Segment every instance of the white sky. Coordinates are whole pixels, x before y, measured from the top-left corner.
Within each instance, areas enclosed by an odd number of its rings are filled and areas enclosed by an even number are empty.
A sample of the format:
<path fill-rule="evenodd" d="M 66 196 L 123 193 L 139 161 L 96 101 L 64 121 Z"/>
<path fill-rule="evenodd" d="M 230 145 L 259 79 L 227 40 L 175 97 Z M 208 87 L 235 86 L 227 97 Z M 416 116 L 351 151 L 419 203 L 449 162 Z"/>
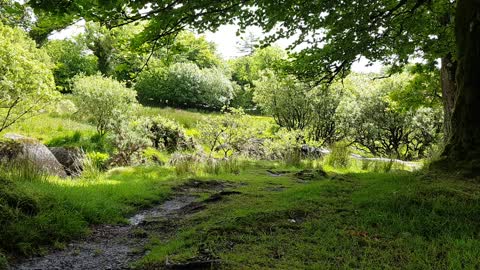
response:
<path fill-rule="evenodd" d="M 242 55 L 238 49 L 238 43 L 241 39 L 236 33 L 238 27 L 234 25 L 226 25 L 220 27 L 218 31 L 214 33 L 211 32 L 203 33 L 207 40 L 213 42 L 217 45 L 217 49 L 219 53 L 223 58 L 228 59 L 238 57 Z M 53 33 L 50 37 L 50 39 L 66 39 L 81 33 L 84 31 L 85 20 L 84 22 L 83 20 L 61 31 Z M 372 72 L 379 73 L 383 66 L 379 63 L 375 63 L 371 66 L 367 66 L 368 62 L 365 58 L 363 58 L 356 62 L 352 66 L 352 71 L 366 73 Z M 290 43 L 291 45 L 291 40 L 286 39 L 276 42 L 275 44 L 283 48 L 287 48 Z M 262 36 L 262 31 L 256 27 L 247 28 L 247 33 L 250 32 L 257 36 Z"/>

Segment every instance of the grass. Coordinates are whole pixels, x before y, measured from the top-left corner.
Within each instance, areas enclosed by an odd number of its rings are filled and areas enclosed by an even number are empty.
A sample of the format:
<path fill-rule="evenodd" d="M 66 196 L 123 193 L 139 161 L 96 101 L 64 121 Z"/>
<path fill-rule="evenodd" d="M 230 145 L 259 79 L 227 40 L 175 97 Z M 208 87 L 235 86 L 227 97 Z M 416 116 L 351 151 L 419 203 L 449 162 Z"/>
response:
<path fill-rule="evenodd" d="M 172 178 L 172 170 L 163 168 L 138 167 L 140 168 L 120 168 L 113 170 L 97 179 L 85 179 L 67 180 L 40 176 L 36 178 L 30 177 L 28 181 L 21 177 L 13 177 L 4 169 L 0 174 L 1 211 L 0 222 L 2 226 L 0 233 L 1 251 L 11 254 L 28 255 L 41 252 L 42 247 L 70 241 L 87 233 L 89 224 L 112 224 L 124 222 L 125 216 L 134 212 L 135 210 L 165 199 L 168 195 L 170 188 L 175 182 Z M 16 168 L 20 172 L 23 168 Z"/>
<path fill-rule="evenodd" d="M 154 268 L 164 263 L 167 256 L 172 261 L 181 261 L 194 258 L 206 250 L 223 261 L 223 268 L 230 269 L 478 269 L 480 265 L 480 188 L 474 183 L 453 179 L 447 176 L 431 179 L 423 175 L 404 172 L 388 173 L 369 172 L 357 170 L 329 171 L 330 177 L 300 184 L 293 176 L 272 177 L 265 173 L 266 166 L 251 167 L 239 175 L 224 174 L 214 178 L 248 184 L 236 188 L 243 194 L 230 197 L 221 203 L 209 205 L 207 209 L 192 216 L 184 222 L 175 239 L 157 244 L 141 262 L 143 267 Z M 275 192 L 271 187 L 283 187 Z"/>
<path fill-rule="evenodd" d="M 75 121 L 64 117 L 55 117 L 49 114 L 45 113 L 33 117 L 20 122 L 10 127 L 2 133 L 18 133 L 25 136 L 35 138 L 44 143 L 48 143 L 51 139 L 56 139 L 60 137 L 74 136 L 74 134 L 79 132 L 86 135 L 92 135 L 96 132 L 93 126 Z"/>
<path fill-rule="evenodd" d="M 341 152 L 329 158 L 333 167 L 319 161 L 285 162 L 258 162 L 232 160 L 221 163 L 195 165 L 187 162 L 174 168 L 155 166 L 131 168 L 117 168 L 106 173 L 92 172 L 89 177 L 73 180 L 63 180 L 39 174 L 27 166 L 0 169 L 0 270 L 5 263 L 3 253 L 12 256 L 42 253 L 46 247 L 64 247 L 65 243 L 86 234 L 91 224 L 113 224 L 125 222 L 125 217 L 139 209 L 166 199 L 172 188 L 187 178 L 228 181 L 240 184 L 235 188 L 242 194 L 231 195 L 180 221 L 175 238 L 168 239 L 152 236 L 151 251 L 137 263 L 142 267 L 155 269 L 164 265 L 167 256 L 170 261 L 179 262 L 198 257 L 205 253 L 222 260 L 221 268 L 232 269 L 480 269 L 480 186 L 476 183 L 457 179 L 453 176 L 405 172 L 403 167 L 394 163 L 347 160 L 348 166 L 343 166 L 345 159 Z M 97 151 L 105 145 L 94 138 L 95 130 L 92 126 L 64 118 L 44 114 L 15 125 L 7 131 L 34 137 L 51 146 L 78 146 Z M 172 109 L 144 108 L 142 115 L 161 115 L 179 122 L 194 133 L 196 124 L 206 114 Z M 297 179 L 293 173 L 302 169 L 319 168 L 323 165 L 329 176 L 306 181 Z M 167 162 L 169 155 L 148 149 L 146 157 L 160 164 Z M 267 173 L 267 169 L 291 171 L 292 173 L 275 177 Z M 270 123 L 271 119 L 263 117 L 252 117 L 254 124 Z"/>

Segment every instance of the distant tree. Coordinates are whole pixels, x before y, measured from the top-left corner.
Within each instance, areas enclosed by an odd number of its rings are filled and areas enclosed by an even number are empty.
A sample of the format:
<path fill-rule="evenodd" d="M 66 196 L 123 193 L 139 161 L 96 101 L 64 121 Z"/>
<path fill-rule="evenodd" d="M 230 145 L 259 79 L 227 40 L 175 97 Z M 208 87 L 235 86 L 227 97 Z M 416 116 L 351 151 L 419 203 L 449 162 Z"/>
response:
<path fill-rule="evenodd" d="M 94 53 L 97 58 L 97 69 L 105 76 L 111 76 L 130 85 L 132 81 L 142 69 L 147 59 L 146 55 L 148 50 L 146 45 L 136 45 L 136 35 L 142 31 L 144 27 L 143 25 L 129 25 L 113 29 L 109 29 L 96 23 L 88 22 L 86 25 L 86 32 L 77 38 L 78 42 L 82 44 Z"/>
<path fill-rule="evenodd" d="M 239 86 L 235 92 L 234 98 L 232 101 L 231 106 L 236 107 L 242 107 L 246 109 L 252 109 L 256 107 L 253 101 L 253 97 L 255 89 L 254 81 L 260 79 L 263 73 L 266 69 L 275 70 L 281 69 L 283 62 L 287 57 L 286 51 L 278 47 L 268 47 L 266 48 L 256 50 L 252 55 L 240 57 L 229 61 L 229 65 L 232 73 L 232 80 Z"/>
<path fill-rule="evenodd" d="M 95 75 L 91 76 L 80 76 L 75 78 L 73 82 L 73 93 L 79 113 L 84 116 L 95 125 L 98 133 L 102 136 L 104 135 L 115 126 L 113 124 L 121 119 L 128 119 L 131 115 L 137 105 L 136 94 L 134 90 L 125 87 L 125 85 L 113 79 L 104 77 L 100 75 Z"/>
<path fill-rule="evenodd" d="M 54 76 L 57 88 L 59 90 L 63 92 L 71 92 L 71 80 L 77 75 L 81 74 L 88 75 L 94 75 L 97 71 L 97 60 L 95 56 L 86 54 L 86 48 L 73 41 L 67 40 L 50 40 L 44 47 L 51 58 L 55 65 L 54 72 Z"/>
<path fill-rule="evenodd" d="M 254 100 L 267 115 L 272 115 L 277 124 L 290 130 L 301 130 L 309 126 L 313 118 L 312 109 L 312 103 L 310 95 L 311 88 L 307 85 L 297 80 L 291 76 L 284 77 L 277 75 L 274 72 L 270 71 L 263 74 L 261 79 L 255 82 Z"/>
<path fill-rule="evenodd" d="M 157 105 L 215 110 L 220 110 L 223 106 L 228 105 L 232 97 L 233 87 L 227 76 L 220 69 L 200 69 L 196 64 L 190 63 L 178 63 L 168 67 L 161 65 L 155 67 L 152 65 L 150 69 L 144 71 L 139 77 L 135 87 L 138 92 L 140 101 L 151 104 Z"/>
<path fill-rule="evenodd" d="M 166 44 L 157 51 L 155 55 L 158 59 L 163 61 L 167 66 L 176 63 L 182 63 L 189 62 L 194 63 L 201 68 L 208 68 L 221 67 L 223 63 L 221 58 L 217 55 L 215 43 L 209 42 L 206 40 L 204 36 L 196 37 L 195 34 L 189 31 L 183 31 L 177 34 L 172 42 Z"/>
<path fill-rule="evenodd" d="M 13 28 L 0 24 L 0 127 L 0 132 L 22 119 L 29 117 L 41 111 L 58 98 L 58 93 L 55 89 L 54 81 L 51 69 L 52 65 L 48 56 L 45 51 L 36 48 L 35 44 L 31 39 L 27 37 L 25 32 L 18 28 Z"/>
<path fill-rule="evenodd" d="M 0 0 L 0 23 L 9 26 L 21 27 L 22 29 L 27 30 L 32 26 L 32 19 L 33 11 L 26 6 L 22 5 L 19 1 L 9 0 Z"/>

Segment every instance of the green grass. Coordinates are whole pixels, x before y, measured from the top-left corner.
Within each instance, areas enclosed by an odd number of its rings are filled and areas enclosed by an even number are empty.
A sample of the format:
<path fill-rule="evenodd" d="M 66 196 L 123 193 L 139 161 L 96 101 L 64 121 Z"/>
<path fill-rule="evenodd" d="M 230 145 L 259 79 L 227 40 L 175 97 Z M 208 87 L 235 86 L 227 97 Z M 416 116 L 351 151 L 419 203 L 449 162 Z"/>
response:
<path fill-rule="evenodd" d="M 74 179 L 76 180 L 49 178 L 40 176 L 35 179 L 25 180 L 20 176 L 6 174 L 4 169 L 0 175 L 0 194 L 2 198 L 0 202 L 1 209 L 0 222 L 2 228 L 0 235 L 1 250 L 10 254 L 28 255 L 40 252 L 43 246 L 69 241 L 87 233 L 89 224 L 112 224 L 124 222 L 125 216 L 132 213 L 136 210 L 166 198 L 170 191 L 170 187 L 176 183 L 172 177 L 172 170 L 163 168 L 138 167 L 140 168 L 118 168 L 94 180 Z M 20 171 L 21 167 L 15 170 Z"/>
<path fill-rule="evenodd" d="M 249 184 L 236 189 L 243 194 L 231 196 L 221 203 L 212 204 L 204 211 L 196 214 L 184 221 L 181 230 L 174 239 L 156 245 L 141 262 L 142 266 L 154 268 L 164 263 L 167 256 L 172 261 L 181 261 L 193 258 L 206 250 L 223 261 L 223 268 L 230 269 L 478 269 L 480 264 L 480 187 L 474 183 L 453 179 L 446 176 L 430 179 L 418 174 L 404 172 L 390 173 L 376 173 L 360 171 L 350 172 L 346 169 L 341 173 L 330 171 L 330 178 L 300 184 L 292 176 L 270 177 L 263 166 L 249 169 L 239 175 L 221 175 L 214 178 Z M 268 188 L 282 186 L 283 191 L 270 191 Z"/>
<path fill-rule="evenodd" d="M 77 132 L 84 134 L 92 135 L 96 132 L 93 126 L 64 117 L 55 117 L 49 114 L 41 114 L 17 123 L 1 133 L 18 133 L 22 135 L 35 138 L 44 143 L 48 143 L 50 140 L 61 137 L 72 136 Z"/>

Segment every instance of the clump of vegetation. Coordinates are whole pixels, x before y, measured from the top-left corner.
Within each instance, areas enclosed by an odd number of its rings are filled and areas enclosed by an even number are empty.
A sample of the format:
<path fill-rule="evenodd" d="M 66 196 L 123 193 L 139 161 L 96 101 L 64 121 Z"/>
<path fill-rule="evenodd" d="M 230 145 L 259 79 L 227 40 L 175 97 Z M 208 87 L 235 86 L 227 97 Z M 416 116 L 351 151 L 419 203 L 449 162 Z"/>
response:
<path fill-rule="evenodd" d="M 213 119 L 205 119 L 198 125 L 199 135 L 199 139 L 202 144 L 206 145 L 210 153 L 210 158 L 214 152 L 222 152 L 225 158 L 234 154 L 235 153 L 240 153 L 243 145 L 251 138 L 253 138 L 260 133 L 256 128 L 249 123 L 249 117 L 242 110 L 236 109 L 231 109 L 231 112 L 227 112 Z"/>
<path fill-rule="evenodd" d="M 184 108 L 195 108 L 211 110 L 220 110 L 223 106 L 227 105 L 232 98 L 233 92 L 232 84 L 221 70 L 215 68 L 211 69 L 200 69 L 195 63 L 179 63 L 166 67 L 161 66 L 152 68 L 141 74 L 135 87 L 139 95 L 139 99 L 144 103 L 154 105 L 172 106 Z"/>
<path fill-rule="evenodd" d="M 104 136 L 110 129 L 113 123 L 123 118 L 127 118 L 131 116 L 137 106 L 136 93 L 131 89 L 126 88 L 123 84 L 110 78 L 106 78 L 100 75 L 94 75 L 92 76 L 80 76 L 75 79 L 73 85 L 73 92 L 78 110 L 81 112 L 81 116 L 86 118 L 95 125 L 99 135 Z"/>
<path fill-rule="evenodd" d="M 338 142 L 340 143 L 336 143 L 331 146 L 331 151 L 327 157 L 326 158 L 326 163 L 331 166 L 337 168 L 348 168 L 350 164 L 350 156 L 351 152 L 350 152 L 348 143 L 344 142 Z"/>
<path fill-rule="evenodd" d="M 171 152 L 179 151 L 184 150 L 190 150 L 194 148 L 194 143 L 192 139 L 187 136 L 185 130 L 176 122 L 172 120 L 167 119 L 163 117 L 158 116 L 156 117 L 146 119 L 144 124 L 147 131 L 150 139 L 154 148 Z"/>
<path fill-rule="evenodd" d="M 142 123 L 139 121 L 129 121 L 125 119 L 117 119 L 117 122 L 111 125 L 112 134 L 110 136 L 114 152 L 111 158 L 112 165 L 123 166 L 137 164 L 141 162 L 142 154 L 147 147 L 151 146 L 151 142 L 149 138 L 149 130 L 146 130 Z"/>
<path fill-rule="evenodd" d="M 0 38 L 2 41 L 0 45 L 0 70 L 2 70 L 2 77 L 0 81 L 0 132 L 11 126 L 21 120 L 32 116 L 43 110 L 51 103 L 58 99 L 58 93 L 55 89 L 54 79 L 51 70 L 51 61 L 45 51 L 36 48 L 34 41 L 28 38 L 26 33 L 19 28 L 11 28 L 0 23 Z"/>

